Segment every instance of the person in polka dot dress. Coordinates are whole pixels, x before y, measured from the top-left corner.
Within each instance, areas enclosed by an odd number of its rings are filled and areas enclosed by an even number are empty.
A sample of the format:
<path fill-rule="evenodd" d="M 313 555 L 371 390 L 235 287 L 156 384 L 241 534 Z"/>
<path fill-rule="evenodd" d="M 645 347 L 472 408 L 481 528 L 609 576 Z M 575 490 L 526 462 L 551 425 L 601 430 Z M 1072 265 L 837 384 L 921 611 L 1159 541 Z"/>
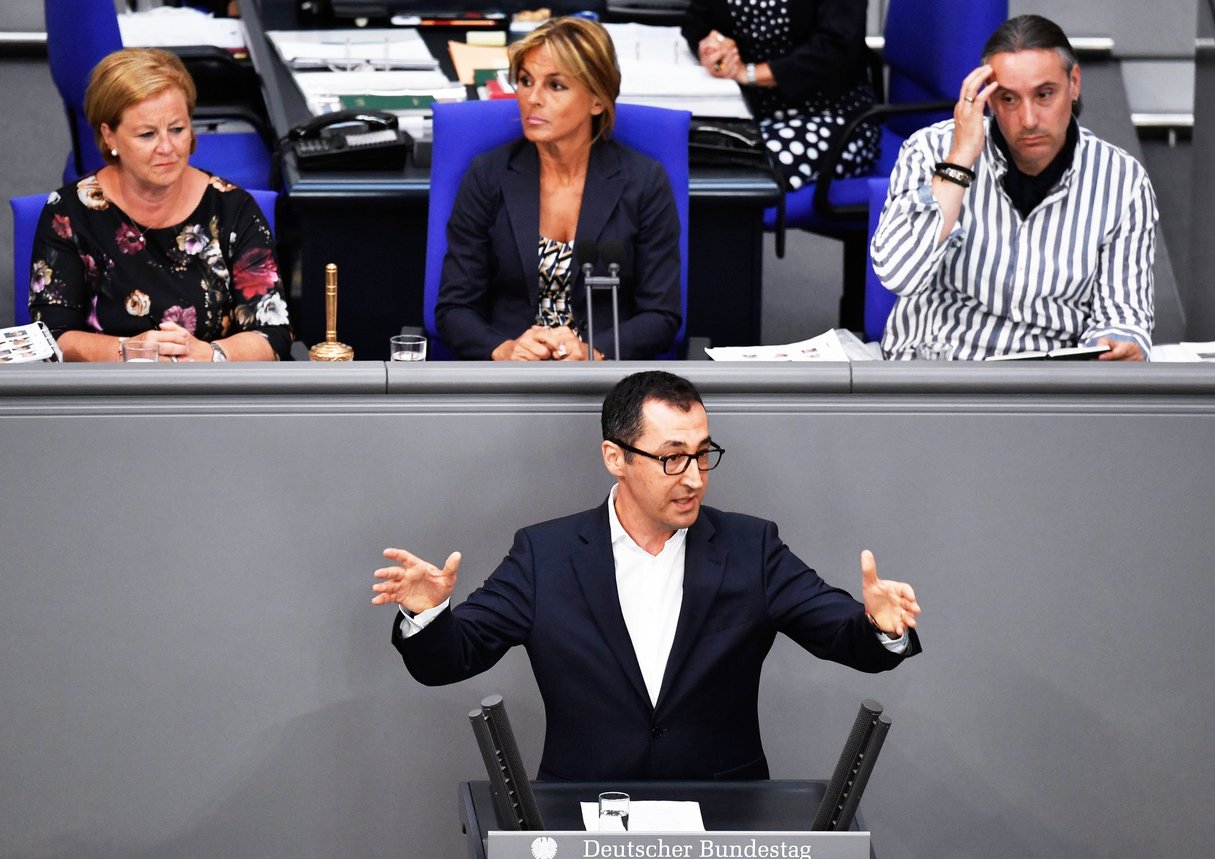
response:
<path fill-rule="evenodd" d="M 873 105 L 875 96 L 868 80 L 865 58 L 866 0 L 690 0 L 682 32 L 692 51 L 712 76 L 736 80 L 741 86 L 764 139 L 792 191 L 817 178 L 823 157 L 849 118 Z M 868 172 L 878 154 L 880 132 L 876 125 L 865 124 L 851 137 L 835 173 L 840 178 Z"/>

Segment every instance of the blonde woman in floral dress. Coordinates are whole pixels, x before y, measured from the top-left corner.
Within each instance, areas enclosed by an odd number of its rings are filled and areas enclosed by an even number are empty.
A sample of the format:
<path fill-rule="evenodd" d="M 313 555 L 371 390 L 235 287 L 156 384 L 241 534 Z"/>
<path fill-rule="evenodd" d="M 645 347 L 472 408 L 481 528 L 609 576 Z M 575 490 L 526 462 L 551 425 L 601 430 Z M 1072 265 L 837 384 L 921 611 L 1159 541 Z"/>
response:
<path fill-rule="evenodd" d="M 107 166 L 50 195 L 40 219 L 32 253 L 30 308 L 32 318 L 48 324 L 68 361 L 118 361 L 125 340 L 158 341 L 161 361 L 273 360 L 288 353 L 292 336 L 267 221 L 251 196 L 229 182 L 188 165 L 195 142 L 190 120 L 197 92 L 180 59 L 166 52 L 152 49 L 123 49 L 104 58 L 92 72 L 84 107 Z"/>

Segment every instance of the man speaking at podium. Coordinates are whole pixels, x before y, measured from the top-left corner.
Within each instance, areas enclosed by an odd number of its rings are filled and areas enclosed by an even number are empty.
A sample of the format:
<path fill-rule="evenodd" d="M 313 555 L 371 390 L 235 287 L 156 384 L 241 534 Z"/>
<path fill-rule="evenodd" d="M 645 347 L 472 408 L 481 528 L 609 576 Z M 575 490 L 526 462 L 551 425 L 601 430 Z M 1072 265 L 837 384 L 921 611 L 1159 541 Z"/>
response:
<path fill-rule="evenodd" d="M 775 523 L 701 506 L 710 474 L 725 452 L 712 440 L 702 400 L 691 382 L 666 372 L 648 371 L 627 376 L 608 394 L 602 409 L 603 464 L 618 481 L 600 507 L 520 530 L 508 555 L 482 586 L 454 609 L 449 604 L 461 558 L 454 551 L 440 569 L 399 548 L 383 552 L 396 565 L 376 570 L 373 604 L 399 603 L 392 638 L 412 676 L 428 686 L 457 682 L 489 669 L 514 645 L 525 645 L 545 704 L 547 726 L 539 779 L 589 781 L 659 779 L 757 779 L 770 774 L 758 731 L 758 695 L 762 663 L 780 631 L 816 656 L 872 673 L 890 669 L 920 650 L 914 627 L 920 608 L 909 584 L 879 579 L 871 552 L 861 553 L 863 603 L 824 582 L 780 541 Z"/>

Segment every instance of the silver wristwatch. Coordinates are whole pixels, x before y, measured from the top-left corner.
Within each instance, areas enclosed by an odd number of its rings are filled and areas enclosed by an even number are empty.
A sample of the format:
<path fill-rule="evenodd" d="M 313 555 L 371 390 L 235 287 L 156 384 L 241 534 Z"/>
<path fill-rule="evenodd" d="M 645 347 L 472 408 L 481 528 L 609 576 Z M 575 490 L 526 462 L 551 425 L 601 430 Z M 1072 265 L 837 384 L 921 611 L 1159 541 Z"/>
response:
<path fill-rule="evenodd" d="M 757 83 L 756 63 L 747 63 L 745 66 L 745 72 L 748 86 L 755 86 Z"/>
<path fill-rule="evenodd" d="M 213 362 L 228 362 L 228 357 L 222 348 L 216 343 L 213 342 L 209 344 L 213 352 L 212 359 Z"/>

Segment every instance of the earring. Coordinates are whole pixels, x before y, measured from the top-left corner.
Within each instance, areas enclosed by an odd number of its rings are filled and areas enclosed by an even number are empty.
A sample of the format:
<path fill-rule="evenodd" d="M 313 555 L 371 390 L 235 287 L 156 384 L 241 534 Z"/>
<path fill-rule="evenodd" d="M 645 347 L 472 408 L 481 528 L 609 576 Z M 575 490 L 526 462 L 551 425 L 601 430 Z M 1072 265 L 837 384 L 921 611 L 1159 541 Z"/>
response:
<path fill-rule="evenodd" d="M 117 158 L 119 154 L 116 148 L 111 148 L 110 153 L 112 157 Z"/>

